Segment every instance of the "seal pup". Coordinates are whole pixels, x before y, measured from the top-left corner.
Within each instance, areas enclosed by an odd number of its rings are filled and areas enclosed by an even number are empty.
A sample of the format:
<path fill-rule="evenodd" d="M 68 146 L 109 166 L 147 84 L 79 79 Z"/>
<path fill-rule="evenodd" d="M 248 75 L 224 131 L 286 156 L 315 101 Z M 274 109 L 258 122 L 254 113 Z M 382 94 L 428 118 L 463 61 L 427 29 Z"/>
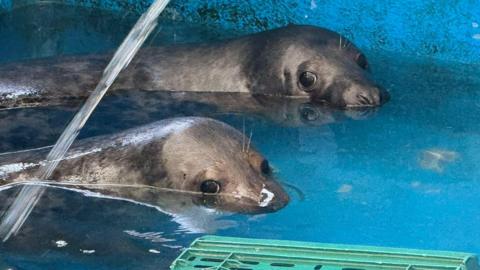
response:
<path fill-rule="evenodd" d="M 205 44 L 189 44 L 142 49 L 128 68 L 118 78 L 110 90 L 127 89 L 208 92 L 239 92 L 257 95 L 307 97 L 315 102 L 324 103 L 334 107 L 369 107 L 382 105 L 388 98 L 388 94 L 371 79 L 368 70 L 369 65 L 364 54 L 348 40 L 337 33 L 318 27 L 302 25 L 291 25 L 285 27 L 245 36 L 240 38 Z M 108 55 L 94 55 L 53 58 L 6 64 L 0 68 L 0 106 L 4 108 L 47 105 L 85 97 L 93 90 L 110 58 Z"/>
<path fill-rule="evenodd" d="M 108 196 L 118 197 L 153 205 L 159 204 L 159 199 L 151 190 L 167 190 L 199 195 L 198 204 L 227 212 L 254 213 L 273 212 L 285 206 L 290 198 L 275 180 L 268 162 L 239 131 L 221 122 L 209 118 L 186 117 L 164 120 L 115 134 L 95 137 L 82 140 L 74 145 L 52 175 L 52 181 L 70 182 L 71 186 L 94 190 Z M 44 147 L 39 149 L 0 154 L 0 183 L 27 182 L 35 178 L 39 167 L 45 165 L 44 159 L 51 147 Z"/>

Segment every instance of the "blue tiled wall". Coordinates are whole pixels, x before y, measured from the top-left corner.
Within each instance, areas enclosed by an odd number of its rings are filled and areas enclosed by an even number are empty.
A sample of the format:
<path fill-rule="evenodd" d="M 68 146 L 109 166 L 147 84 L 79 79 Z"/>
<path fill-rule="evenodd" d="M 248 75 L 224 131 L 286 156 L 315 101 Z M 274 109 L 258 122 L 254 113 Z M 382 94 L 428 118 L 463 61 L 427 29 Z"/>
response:
<path fill-rule="evenodd" d="M 480 63 L 480 0 L 386 0 L 382 1 L 370 0 L 241 0 L 234 1 L 228 0 L 173 0 L 163 16 L 182 21 L 189 21 L 211 26 L 248 32 L 258 31 L 291 23 L 320 25 L 338 31 L 352 40 L 363 49 L 386 51 L 396 53 L 470 63 Z M 143 12 L 152 0 L 57 0 L 72 4 L 109 9 L 121 12 Z M 1 0 L 0 8 L 5 10 L 28 3 L 42 1 L 40 0 Z"/>

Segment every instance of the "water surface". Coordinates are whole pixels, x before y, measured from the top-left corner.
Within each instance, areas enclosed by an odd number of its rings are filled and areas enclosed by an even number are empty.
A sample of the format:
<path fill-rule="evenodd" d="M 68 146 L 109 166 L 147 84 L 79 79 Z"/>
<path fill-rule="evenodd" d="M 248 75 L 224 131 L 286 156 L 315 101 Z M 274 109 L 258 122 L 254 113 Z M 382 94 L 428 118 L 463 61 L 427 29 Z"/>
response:
<path fill-rule="evenodd" d="M 103 102 L 80 136 L 85 137 L 112 132 L 172 116 L 201 115 L 218 118 L 242 130 L 244 121 L 248 134 L 252 130 L 254 144 L 268 157 L 279 178 L 301 189 L 304 197 L 289 189 L 293 200 L 285 209 L 273 214 L 254 216 L 235 215 L 200 218 L 220 235 L 286 239 L 337 243 L 480 252 L 480 120 L 480 85 L 479 66 L 403 57 L 400 53 L 367 52 L 374 75 L 391 93 L 392 101 L 362 120 L 342 117 L 323 125 L 288 125 L 251 115 L 219 113 L 218 108 L 193 102 L 143 108 L 112 97 Z M 152 208 L 125 202 L 85 196 L 69 191 L 52 189 L 43 203 L 37 208 L 18 237 L 0 247 L 3 258 L 8 265 L 20 269 L 165 269 L 186 244 L 202 233 L 192 233 L 186 224 Z M 68 15 L 64 19 L 66 28 L 51 30 L 60 49 L 46 50 L 39 54 L 28 50 L 48 39 L 39 34 L 16 28 L 28 10 L 19 10 L 10 15 L 2 15 L 0 33 L 8 42 L 0 44 L 1 60 L 6 61 L 52 55 L 107 51 L 117 46 L 135 20 L 106 13 L 92 15 L 92 11 L 57 6 L 56 10 Z M 1 111 L 0 152 L 41 146 L 53 143 L 73 113 L 74 108 L 44 108 Z M 202 35 L 209 31 L 169 22 L 153 43 L 157 44 L 219 38 Z M 39 11 L 37 16 L 50 17 L 51 7 Z M 6 190 L 1 195 L 11 197 L 15 190 Z"/>

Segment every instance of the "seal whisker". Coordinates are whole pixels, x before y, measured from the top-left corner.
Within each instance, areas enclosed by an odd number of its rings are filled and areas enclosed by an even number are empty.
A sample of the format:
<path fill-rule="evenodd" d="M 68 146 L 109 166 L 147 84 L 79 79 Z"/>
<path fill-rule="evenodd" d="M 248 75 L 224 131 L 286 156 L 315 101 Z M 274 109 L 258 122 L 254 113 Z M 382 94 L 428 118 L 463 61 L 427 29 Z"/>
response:
<path fill-rule="evenodd" d="M 300 201 L 304 201 L 305 199 L 305 195 L 303 191 L 299 188 L 294 185 L 284 181 L 280 181 L 281 184 L 286 187 L 289 188 L 295 192 L 298 196 Z"/>
<path fill-rule="evenodd" d="M 243 122 L 242 135 L 243 133 L 242 140 L 242 153 L 246 152 L 245 151 L 245 116 L 243 116 Z"/>
<path fill-rule="evenodd" d="M 250 133 L 250 134 L 247 146 L 246 153 L 248 153 L 250 149 L 251 141 L 253 134 L 253 128 Z"/>
<path fill-rule="evenodd" d="M 81 170 L 80 177 L 85 178 L 87 178 L 86 180 L 88 181 L 88 178 L 86 177 L 85 167 L 85 163 L 81 164 Z"/>
<path fill-rule="evenodd" d="M 37 185 L 51 187 L 65 187 L 69 186 L 73 188 L 75 187 L 86 187 L 84 188 L 93 187 L 108 187 L 129 188 L 152 189 L 161 192 L 172 192 L 185 194 L 192 195 L 213 196 L 224 197 L 231 197 L 235 198 L 237 195 L 227 193 L 213 194 L 207 194 L 197 191 L 193 191 L 177 189 L 161 187 L 139 184 L 130 184 L 108 183 L 84 183 L 66 182 L 58 181 L 46 180 L 44 181 L 22 181 L 6 184 L 1 187 L 4 188 L 11 186 L 22 185 Z"/>

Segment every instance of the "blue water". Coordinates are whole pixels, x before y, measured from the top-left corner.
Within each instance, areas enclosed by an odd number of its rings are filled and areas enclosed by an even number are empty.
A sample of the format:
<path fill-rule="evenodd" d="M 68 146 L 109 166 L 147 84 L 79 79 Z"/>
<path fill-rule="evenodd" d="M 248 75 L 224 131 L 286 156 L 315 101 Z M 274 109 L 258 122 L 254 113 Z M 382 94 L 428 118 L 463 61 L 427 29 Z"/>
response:
<path fill-rule="evenodd" d="M 120 120 L 113 107 L 121 105 L 127 109 L 143 110 L 107 99 L 82 133 L 83 137 L 110 132 L 171 116 L 186 115 L 209 115 L 241 129 L 245 118 L 247 131 L 253 130 L 253 143 L 270 160 L 279 178 L 300 189 L 304 197 L 291 189 L 292 202 L 284 209 L 272 214 L 256 216 L 233 215 L 220 217 L 219 224 L 230 225 L 216 231 L 220 235 L 239 236 L 414 248 L 466 251 L 480 253 L 480 132 L 480 84 L 479 65 L 469 65 L 425 59 L 406 58 L 402 54 L 366 50 L 375 78 L 391 92 L 391 101 L 365 119 L 346 118 L 321 126 L 286 126 L 251 115 L 217 114 L 207 106 L 177 107 L 146 113 L 144 118 Z M 48 195 L 58 199 L 50 201 L 46 199 L 34 213 L 19 236 L 0 247 L 6 265 L 17 269 L 165 269 L 188 243 L 201 234 L 189 233 L 167 215 L 153 209 L 125 202 L 89 197 L 68 191 L 50 190 Z M 96 14 L 84 19 L 91 11 L 57 7 L 71 16 L 74 23 L 62 30 L 56 29 L 58 43 L 63 45 L 53 50 L 42 51 L 40 55 L 52 55 L 102 51 L 111 49 L 118 44 L 133 19 L 102 13 L 103 19 Z M 59 108 L 0 111 L 1 152 L 53 143 L 74 111 Z M 31 40 L 45 40 L 41 34 L 10 30 L 5 26 L 17 21 L 25 11 L 19 10 L 8 16 L 2 14 L 0 36 L 18 45 L 0 42 L 1 61 L 38 57 L 24 48 L 36 46 L 17 36 L 29 34 Z M 170 23 L 154 43 L 210 39 L 217 36 L 202 37 L 208 30 Z M 65 247 L 57 247 L 59 239 L 68 242 Z M 43 115 L 42 121 L 32 121 L 36 115 Z M 94 25 L 104 25 L 101 30 Z M 82 42 L 66 42 L 74 39 Z"/>

